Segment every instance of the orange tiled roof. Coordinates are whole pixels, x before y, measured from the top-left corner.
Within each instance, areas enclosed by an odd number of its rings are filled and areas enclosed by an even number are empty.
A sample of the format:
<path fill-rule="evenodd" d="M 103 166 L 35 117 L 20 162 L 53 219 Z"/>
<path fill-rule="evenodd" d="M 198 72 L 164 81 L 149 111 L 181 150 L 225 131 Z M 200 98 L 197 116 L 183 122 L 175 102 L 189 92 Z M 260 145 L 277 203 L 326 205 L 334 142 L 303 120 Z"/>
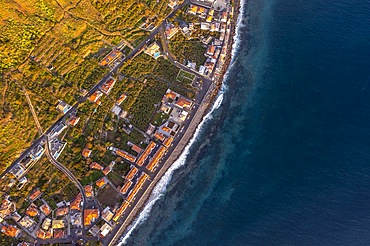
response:
<path fill-rule="evenodd" d="M 6 226 L 7 225 L 3 225 L 1 229 L 2 232 L 6 235 L 10 237 L 17 237 L 20 232 L 21 232 L 20 229 L 19 229 L 15 226 L 10 225 Z"/>
<path fill-rule="evenodd" d="M 133 183 L 129 180 L 127 180 L 123 187 L 120 189 L 120 191 L 122 194 L 126 193 L 132 184 Z"/>
<path fill-rule="evenodd" d="M 80 119 L 80 117 L 73 116 L 69 119 L 69 123 L 68 121 L 69 125 L 75 126 L 79 121 Z"/>
<path fill-rule="evenodd" d="M 109 92 L 112 88 L 114 85 L 116 81 L 115 79 L 111 78 L 110 78 L 101 86 L 101 90 L 105 93 L 109 93 Z"/>
<path fill-rule="evenodd" d="M 144 173 L 139 179 L 133 190 L 131 191 L 126 200 L 129 202 L 132 202 L 134 199 L 137 193 L 142 187 L 142 186 L 146 180 L 147 180 L 149 176 L 148 175 Z"/>
<path fill-rule="evenodd" d="M 50 207 L 46 204 L 44 202 L 44 204 L 40 206 L 40 210 L 47 216 L 51 213 L 51 211 Z"/>
<path fill-rule="evenodd" d="M 86 158 L 90 157 L 92 151 L 90 149 L 86 148 L 84 148 L 84 150 L 82 152 L 82 156 Z"/>
<path fill-rule="evenodd" d="M 128 173 L 125 178 L 129 180 L 130 180 L 137 174 L 138 170 L 136 167 L 133 167 Z"/>
<path fill-rule="evenodd" d="M 97 162 L 93 162 L 88 166 L 92 169 L 101 170 L 103 170 L 103 167 L 99 164 Z"/>
<path fill-rule="evenodd" d="M 173 140 L 173 137 L 168 137 L 163 143 L 164 146 L 168 148 L 169 148 Z"/>
<path fill-rule="evenodd" d="M 127 97 L 127 95 L 126 94 L 122 94 L 116 102 L 116 104 L 120 105 Z"/>
<path fill-rule="evenodd" d="M 154 169 L 159 162 L 159 161 L 162 157 L 166 150 L 167 149 L 163 146 L 161 146 L 155 154 L 149 163 L 147 167 L 147 169 L 151 171 L 152 173 L 154 170 Z"/>
<path fill-rule="evenodd" d="M 63 216 L 67 214 L 68 214 L 69 210 L 69 209 L 68 207 L 64 207 L 62 208 L 58 208 L 56 211 L 56 216 Z"/>
<path fill-rule="evenodd" d="M 138 153 L 140 153 L 144 150 L 138 146 L 134 144 L 131 148 L 132 150 Z"/>
<path fill-rule="evenodd" d="M 154 135 L 154 137 L 155 137 L 159 140 L 163 142 L 163 141 L 165 138 L 165 136 L 164 136 L 160 133 L 157 131 L 156 132 Z"/>
<path fill-rule="evenodd" d="M 192 104 L 192 102 L 184 98 L 180 97 L 177 101 L 176 104 L 177 106 L 182 107 L 190 108 L 190 107 Z"/>
<path fill-rule="evenodd" d="M 198 7 L 194 5 L 191 5 L 190 8 L 189 12 L 194 13 L 194 14 L 197 13 Z"/>
<path fill-rule="evenodd" d="M 39 238 L 43 239 L 47 239 L 52 237 L 52 233 L 50 229 L 47 231 L 45 231 L 41 229 L 40 229 L 36 232 L 36 236 Z"/>
<path fill-rule="evenodd" d="M 103 174 L 105 175 L 109 174 L 112 170 L 110 166 L 108 166 L 103 170 Z"/>
<path fill-rule="evenodd" d="M 90 197 L 94 194 L 93 193 L 92 185 L 88 185 L 84 187 L 85 192 L 86 196 L 86 197 Z"/>
<path fill-rule="evenodd" d="M 106 178 L 104 177 L 96 181 L 96 184 L 99 188 L 105 185 L 107 182 L 106 183 Z"/>
<path fill-rule="evenodd" d="M 131 162 L 135 162 L 136 159 L 137 158 L 132 155 L 124 151 L 118 149 L 117 151 L 116 149 L 116 154 L 127 160 Z"/>
<path fill-rule="evenodd" d="M 161 129 L 164 131 L 168 133 L 172 130 L 168 127 L 165 126 Z"/>
<path fill-rule="evenodd" d="M 73 202 L 70 203 L 70 209 L 72 210 L 76 210 L 81 211 L 81 206 L 82 196 L 80 192 L 73 201 Z M 85 192 L 86 194 L 86 191 Z M 87 197 L 87 194 L 86 195 Z"/>
<path fill-rule="evenodd" d="M 84 226 L 89 225 L 99 217 L 99 210 L 97 209 L 86 209 L 84 213 Z"/>
<path fill-rule="evenodd" d="M 54 238 L 61 238 L 65 237 L 65 230 L 60 230 L 56 229 L 58 230 L 54 230 L 53 234 L 54 232 Z"/>
<path fill-rule="evenodd" d="M 129 204 L 127 201 L 124 201 L 120 208 L 118 209 L 113 218 L 113 221 L 117 222 L 118 220 L 125 211 L 127 208 Z"/>
<path fill-rule="evenodd" d="M 176 96 L 177 96 L 176 93 L 175 93 L 172 91 L 171 91 L 167 93 L 166 96 L 166 97 L 170 99 L 175 100 Z"/>
<path fill-rule="evenodd" d="M 93 94 L 88 97 L 88 100 L 94 103 L 100 104 L 99 101 L 99 100 L 102 95 L 103 94 L 99 91 L 95 91 Z"/>
<path fill-rule="evenodd" d="M 138 165 L 141 166 L 142 166 L 144 162 L 149 155 L 150 153 L 154 148 L 156 144 L 154 142 L 150 142 L 150 143 L 139 158 L 137 162 Z"/>
<path fill-rule="evenodd" d="M 33 201 L 34 200 L 38 198 L 41 194 L 41 193 L 40 189 L 35 190 L 29 197 L 29 200 Z"/>
<path fill-rule="evenodd" d="M 105 66 L 109 64 L 115 60 L 123 54 L 118 50 L 114 49 L 98 63 L 100 64 L 98 65 Z"/>
<path fill-rule="evenodd" d="M 39 210 L 38 210 L 36 205 L 32 203 L 27 209 L 26 212 L 26 214 L 32 217 L 39 215 Z"/>

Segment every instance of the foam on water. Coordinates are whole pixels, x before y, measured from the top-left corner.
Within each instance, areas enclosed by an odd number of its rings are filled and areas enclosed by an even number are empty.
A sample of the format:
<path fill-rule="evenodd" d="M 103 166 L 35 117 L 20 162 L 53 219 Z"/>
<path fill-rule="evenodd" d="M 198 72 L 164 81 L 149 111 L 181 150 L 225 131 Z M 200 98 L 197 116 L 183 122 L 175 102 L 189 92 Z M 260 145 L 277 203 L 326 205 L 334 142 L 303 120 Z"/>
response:
<path fill-rule="evenodd" d="M 221 106 L 224 96 L 224 94 L 227 90 L 227 86 L 225 82 L 228 76 L 230 68 L 232 67 L 235 57 L 236 53 L 240 47 L 240 43 L 241 29 L 244 25 L 242 22 L 242 16 L 244 12 L 245 6 L 245 1 L 241 1 L 240 11 L 237 22 L 235 34 L 233 38 L 232 54 L 231 63 L 223 79 L 223 83 L 221 89 L 218 94 L 215 101 L 212 106 L 210 110 L 198 126 L 193 136 L 178 159 L 173 163 L 160 180 L 156 185 L 151 194 L 143 210 L 130 226 L 129 226 L 117 245 L 123 245 L 127 243 L 127 241 L 134 230 L 141 224 L 150 216 L 150 212 L 155 203 L 163 196 L 175 170 L 186 164 L 186 159 L 190 152 L 191 147 L 197 139 L 201 132 L 203 128 L 204 124 L 213 118 L 213 112 Z"/>

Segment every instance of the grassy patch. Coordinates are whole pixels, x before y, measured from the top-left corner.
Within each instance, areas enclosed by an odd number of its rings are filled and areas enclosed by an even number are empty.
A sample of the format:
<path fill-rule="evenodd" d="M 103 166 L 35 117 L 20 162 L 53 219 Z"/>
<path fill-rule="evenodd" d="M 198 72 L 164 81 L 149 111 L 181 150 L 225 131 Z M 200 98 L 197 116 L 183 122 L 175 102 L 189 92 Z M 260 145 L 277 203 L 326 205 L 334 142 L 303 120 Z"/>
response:
<path fill-rule="evenodd" d="M 160 126 L 163 122 L 169 118 L 169 115 L 165 113 L 161 112 L 159 112 L 155 114 L 152 119 L 152 124 L 156 126 Z"/>

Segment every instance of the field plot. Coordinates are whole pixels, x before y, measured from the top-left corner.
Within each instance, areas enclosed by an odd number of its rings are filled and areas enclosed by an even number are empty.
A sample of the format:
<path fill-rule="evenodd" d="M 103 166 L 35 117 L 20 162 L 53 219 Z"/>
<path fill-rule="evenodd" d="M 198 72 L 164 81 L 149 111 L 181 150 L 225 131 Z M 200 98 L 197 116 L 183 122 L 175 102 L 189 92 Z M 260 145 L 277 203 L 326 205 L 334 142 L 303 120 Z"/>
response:
<path fill-rule="evenodd" d="M 180 70 L 177 76 L 176 80 L 182 84 L 185 85 L 191 84 L 194 80 L 196 76 L 195 74 L 192 74 L 183 70 Z"/>

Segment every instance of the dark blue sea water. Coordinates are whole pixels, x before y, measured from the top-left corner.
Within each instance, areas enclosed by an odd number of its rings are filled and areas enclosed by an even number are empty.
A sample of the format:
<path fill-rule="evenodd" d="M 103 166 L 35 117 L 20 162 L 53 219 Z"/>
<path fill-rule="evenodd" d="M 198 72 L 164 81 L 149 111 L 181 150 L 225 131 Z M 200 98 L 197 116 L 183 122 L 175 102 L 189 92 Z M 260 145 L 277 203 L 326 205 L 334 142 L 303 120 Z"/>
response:
<path fill-rule="evenodd" d="M 221 107 L 214 111 L 213 119 L 207 122 L 199 139 L 192 147 L 185 166 L 176 171 L 164 195 L 154 206 L 148 219 L 133 232 L 128 241 L 128 245 L 370 245 L 370 0 L 248 0 L 243 17 L 245 26 L 241 30 L 241 43 L 226 82 L 228 86 Z"/>

